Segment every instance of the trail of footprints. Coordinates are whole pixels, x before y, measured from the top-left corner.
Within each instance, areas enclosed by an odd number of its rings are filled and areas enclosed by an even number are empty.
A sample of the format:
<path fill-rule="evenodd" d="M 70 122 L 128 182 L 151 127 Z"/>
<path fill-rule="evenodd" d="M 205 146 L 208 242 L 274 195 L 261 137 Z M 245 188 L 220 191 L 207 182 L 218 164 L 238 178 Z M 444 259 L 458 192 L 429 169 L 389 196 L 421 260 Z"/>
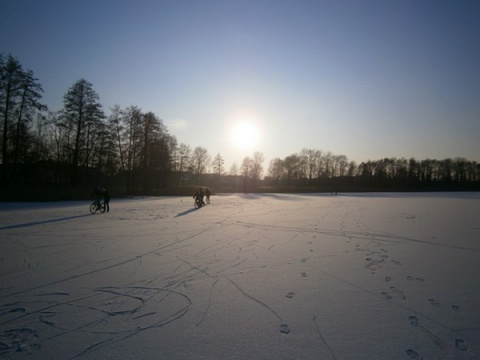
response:
<path fill-rule="evenodd" d="M 364 268 L 374 274 L 386 264 L 391 263 L 395 265 L 402 266 L 401 262 L 391 259 L 389 261 L 388 251 L 382 248 L 377 251 L 373 251 L 367 248 L 364 248 L 357 244 L 355 250 L 361 252 L 365 252 L 365 263 Z M 435 345 L 448 354 L 451 354 L 454 348 L 461 352 L 465 352 L 469 350 L 467 343 L 462 339 L 458 338 L 454 340 L 454 346 L 452 346 L 433 333 L 421 324 L 418 317 L 413 315 L 409 317 L 411 325 L 415 327 L 434 342 Z M 396 300 L 407 301 L 407 296 L 402 290 L 391 284 L 388 289 L 380 293 L 387 301 Z M 425 359 L 422 355 L 414 349 L 410 348 L 405 350 L 406 355 L 413 359 Z M 407 275 L 406 280 L 410 282 L 422 283 L 426 281 L 420 276 Z M 431 306 L 439 308 L 442 306 L 440 302 L 433 298 L 429 298 L 426 300 Z M 454 303 L 450 308 L 453 312 L 461 312 L 461 307 Z M 384 282 L 392 284 L 395 280 L 390 276 L 384 276 Z"/>
<path fill-rule="evenodd" d="M 410 324 L 416 328 L 429 338 L 442 350 L 447 354 L 451 355 L 453 349 L 448 342 L 445 341 L 433 333 L 422 325 L 419 318 L 416 316 L 412 315 L 408 317 Z M 453 342 L 456 349 L 462 352 L 465 352 L 469 350 L 467 343 L 462 339 L 457 339 Z M 413 349 L 410 348 L 405 350 L 405 352 L 410 358 L 415 359 L 425 359 L 422 355 Z"/>

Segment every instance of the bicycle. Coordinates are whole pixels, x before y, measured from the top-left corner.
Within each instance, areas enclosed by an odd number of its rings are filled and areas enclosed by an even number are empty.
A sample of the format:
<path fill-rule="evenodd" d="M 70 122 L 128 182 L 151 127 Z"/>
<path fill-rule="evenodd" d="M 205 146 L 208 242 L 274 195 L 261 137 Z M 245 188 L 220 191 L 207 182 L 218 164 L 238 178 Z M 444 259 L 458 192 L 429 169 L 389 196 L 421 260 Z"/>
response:
<path fill-rule="evenodd" d="M 102 213 L 106 212 L 105 211 L 105 203 L 100 200 L 94 200 L 90 206 L 90 210 L 91 214 L 95 214 L 98 210 L 99 211 Z"/>
<path fill-rule="evenodd" d="M 197 209 L 202 208 L 200 207 L 204 206 L 201 201 L 201 199 L 197 197 L 196 199 L 195 197 L 194 203 L 194 207 Z"/>

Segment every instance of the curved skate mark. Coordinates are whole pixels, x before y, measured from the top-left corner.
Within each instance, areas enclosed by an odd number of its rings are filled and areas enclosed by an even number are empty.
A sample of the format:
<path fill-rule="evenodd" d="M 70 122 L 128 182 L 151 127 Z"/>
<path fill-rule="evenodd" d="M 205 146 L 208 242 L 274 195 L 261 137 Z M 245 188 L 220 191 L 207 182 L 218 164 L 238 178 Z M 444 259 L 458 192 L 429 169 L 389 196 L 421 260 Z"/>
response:
<path fill-rule="evenodd" d="M 125 265 L 126 264 L 136 261 L 140 258 L 150 255 L 157 255 L 158 252 L 167 248 L 174 247 L 174 248 L 167 251 L 171 251 L 187 246 L 187 245 L 178 246 L 179 243 L 190 239 L 196 237 L 214 227 L 213 225 L 188 237 L 177 242 L 167 244 L 163 246 L 160 246 L 152 250 L 143 253 L 109 265 L 91 270 L 86 271 L 82 273 L 71 275 L 64 278 L 42 284 L 22 290 L 17 291 L 13 293 L 0 295 L 0 298 L 14 296 L 35 290 L 55 285 L 80 278 L 91 275 Z"/>
<path fill-rule="evenodd" d="M 422 356 L 418 354 L 415 350 L 411 349 L 407 349 L 405 352 L 407 355 L 413 359 L 418 360 L 422 360 L 423 358 Z"/>
<path fill-rule="evenodd" d="M 314 323 L 318 334 L 320 338 L 327 348 L 331 355 L 334 360 L 336 360 L 336 357 L 333 351 L 322 335 L 320 331 L 319 327 L 316 320 L 316 316 L 314 314 L 313 319 Z"/>
<path fill-rule="evenodd" d="M 203 321 L 206 316 L 211 305 L 211 300 L 213 289 L 220 279 L 218 277 L 215 282 L 212 284 L 209 295 L 207 308 L 205 310 L 200 320 L 196 325 L 198 328 Z"/>
<path fill-rule="evenodd" d="M 60 291 L 56 292 L 46 293 L 36 294 L 34 295 L 36 296 L 53 296 L 57 295 L 62 296 L 69 296 L 70 294 L 71 293 Z"/>
<path fill-rule="evenodd" d="M 434 299 L 428 299 L 428 302 L 432 305 L 436 307 L 439 307 L 440 305 L 440 303 Z"/>
<path fill-rule="evenodd" d="M 132 320 L 136 320 L 141 318 L 149 316 L 154 315 L 157 313 L 155 312 L 151 312 L 143 314 L 133 317 Z"/>
<path fill-rule="evenodd" d="M 89 294 L 89 295 L 78 298 L 76 300 L 72 300 L 60 302 L 54 301 L 44 301 L 48 304 L 41 308 L 31 311 L 27 312 L 25 307 L 25 311 L 15 311 L 15 313 L 21 313 L 17 317 L 11 318 L 0 323 L 0 326 L 4 326 L 9 323 L 19 320 L 23 318 L 27 318 L 32 315 L 45 313 L 49 310 L 63 305 L 70 305 L 76 301 L 79 301 L 91 298 L 97 296 L 97 294 Z M 10 312 L 11 311 L 5 311 L 0 313 L 0 317 Z M 19 304 L 18 303 L 5 305 L 3 306 L 9 306 Z"/>
<path fill-rule="evenodd" d="M 111 330 L 106 329 L 96 330 L 99 324 L 104 321 L 109 321 L 108 317 L 95 321 L 89 323 L 69 331 L 79 331 L 92 333 L 97 335 L 95 338 L 95 342 L 71 358 L 74 359 L 82 357 L 106 345 L 115 343 L 134 336 L 146 330 L 163 327 L 183 317 L 188 311 L 192 303 L 189 297 L 176 291 L 163 288 L 129 287 L 133 290 L 137 290 L 146 296 L 146 292 L 154 291 L 154 294 L 149 296 L 148 300 L 154 299 L 154 297 L 161 293 L 166 293 L 165 297 L 159 301 L 154 302 L 157 306 L 167 297 L 171 294 L 178 295 L 187 301 L 182 308 L 178 301 L 174 302 L 181 307 L 175 312 L 168 314 L 163 318 L 158 320 L 160 315 L 154 318 L 155 322 L 146 325 L 143 320 L 138 323 L 130 324 L 130 316 L 120 320 L 119 324 L 125 324 L 129 323 L 132 329 L 118 329 L 118 324 Z M 150 314 L 157 314 L 157 312 L 152 312 L 139 315 L 135 319 L 142 318 Z M 94 328 L 89 330 L 88 326 L 93 326 Z M 107 336 L 102 341 L 101 336 Z"/>
<path fill-rule="evenodd" d="M 455 347 L 461 351 L 468 351 L 469 349 L 464 340 L 460 339 L 456 339 L 455 342 Z"/>
<path fill-rule="evenodd" d="M 25 328 L 13 329 L 5 330 L 0 332 L 0 355 L 2 358 L 6 356 L 27 355 L 25 356 L 31 355 L 33 350 L 37 350 L 41 348 L 41 346 L 38 335 L 36 329 L 27 327 Z"/>
<path fill-rule="evenodd" d="M 269 306 L 260 300 L 252 296 L 247 293 L 242 289 L 232 280 L 228 277 L 222 274 L 221 275 L 222 277 L 226 279 L 231 283 L 245 296 L 250 299 L 259 304 L 268 310 L 280 320 L 283 321 L 282 317 L 275 311 Z"/>
<path fill-rule="evenodd" d="M 292 299 L 295 295 L 295 293 L 293 292 L 289 292 L 286 296 L 287 298 Z"/>
<path fill-rule="evenodd" d="M 144 327 L 138 327 L 134 330 L 125 334 L 118 332 L 122 336 L 108 338 L 105 340 L 97 342 L 91 345 L 70 359 L 76 359 L 82 357 L 87 354 L 106 345 L 115 343 L 126 339 L 134 336 L 146 330 L 156 328 L 160 328 L 173 322 L 181 318 L 187 313 L 191 302 L 188 306 L 180 310 L 164 319 L 152 325 Z"/>

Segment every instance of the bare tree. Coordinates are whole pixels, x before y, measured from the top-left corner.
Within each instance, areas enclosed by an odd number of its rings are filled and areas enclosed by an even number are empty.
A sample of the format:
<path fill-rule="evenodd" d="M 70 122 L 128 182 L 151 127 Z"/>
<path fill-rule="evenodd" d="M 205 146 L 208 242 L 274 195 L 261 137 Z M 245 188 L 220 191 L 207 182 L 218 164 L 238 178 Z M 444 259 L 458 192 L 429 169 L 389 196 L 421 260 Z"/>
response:
<path fill-rule="evenodd" d="M 74 83 L 67 92 L 64 97 L 64 108 L 65 120 L 70 128 L 73 130 L 74 138 L 71 163 L 72 171 L 71 177 L 72 183 L 78 183 L 78 166 L 85 158 L 89 153 L 91 136 L 95 136 L 96 126 L 101 124 L 104 117 L 98 94 L 94 91 L 91 83 L 84 79 L 81 79 Z"/>
<path fill-rule="evenodd" d="M 251 165 L 250 175 L 255 186 L 257 182 L 261 178 L 263 171 L 263 167 L 264 157 L 262 153 L 260 152 L 255 152 L 253 156 L 252 162 Z"/>
<path fill-rule="evenodd" d="M 241 175 L 243 176 L 244 182 L 244 191 L 247 192 L 249 188 L 248 186 L 249 184 L 249 179 L 251 175 L 252 166 L 253 164 L 253 160 L 248 156 L 243 159 L 240 171 L 241 171 Z"/>
<path fill-rule="evenodd" d="M 224 171 L 224 160 L 220 154 L 218 153 L 215 158 L 212 164 L 215 175 L 216 174 L 220 177 Z"/>
<path fill-rule="evenodd" d="M 199 179 L 201 174 L 205 173 L 206 169 L 210 162 L 210 157 L 207 150 L 208 149 L 198 146 L 194 149 L 191 159 L 192 172 L 196 176 L 197 180 Z"/>
<path fill-rule="evenodd" d="M 298 179 L 301 169 L 301 157 L 296 154 L 292 154 L 294 155 L 287 156 L 284 160 L 283 164 L 286 172 L 286 177 L 287 183 L 289 183 L 294 179 Z"/>
<path fill-rule="evenodd" d="M 238 174 L 238 166 L 235 162 L 231 165 L 229 174 L 232 176 L 237 176 Z"/>
<path fill-rule="evenodd" d="M 181 181 L 185 185 L 186 176 L 185 176 L 189 166 L 191 158 L 191 150 L 189 145 L 182 143 L 176 148 L 175 161 L 175 169 L 177 173 L 177 185 L 180 185 Z"/>
<path fill-rule="evenodd" d="M 318 163 L 319 158 L 321 155 L 321 151 L 312 149 L 302 149 L 300 154 L 301 160 L 301 164 L 304 168 L 304 174 L 308 179 L 310 183 L 312 182 L 314 177 L 317 173 Z"/>
<path fill-rule="evenodd" d="M 284 162 L 283 160 L 279 158 L 275 158 L 270 161 L 269 169 L 268 171 L 269 175 L 272 179 L 274 182 L 279 183 L 285 176 L 285 169 Z"/>

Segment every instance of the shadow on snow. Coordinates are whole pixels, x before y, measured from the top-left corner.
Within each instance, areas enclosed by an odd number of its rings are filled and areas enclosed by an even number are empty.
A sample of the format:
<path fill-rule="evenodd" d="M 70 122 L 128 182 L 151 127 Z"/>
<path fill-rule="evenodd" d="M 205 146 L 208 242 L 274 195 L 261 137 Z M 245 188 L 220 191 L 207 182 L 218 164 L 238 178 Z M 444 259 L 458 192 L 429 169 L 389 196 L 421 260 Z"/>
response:
<path fill-rule="evenodd" d="M 92 215 L 90 214 L 84 214 L 82 215 L 78 215 L 48 220 L 26 223 L 11 225 L 0 227 L 0 231 L 3 230 L 18 228 L 32 226 L 51 223 L 56 222 L 69 220 L 79 218 L 90 216 Z"/>
<path fill-rule="evenodd" d="M 195 208 L 192 208 L 190 209 L 177 214 L 175 217 L 175 218 L 187 215 L 199 209 Z"/>

